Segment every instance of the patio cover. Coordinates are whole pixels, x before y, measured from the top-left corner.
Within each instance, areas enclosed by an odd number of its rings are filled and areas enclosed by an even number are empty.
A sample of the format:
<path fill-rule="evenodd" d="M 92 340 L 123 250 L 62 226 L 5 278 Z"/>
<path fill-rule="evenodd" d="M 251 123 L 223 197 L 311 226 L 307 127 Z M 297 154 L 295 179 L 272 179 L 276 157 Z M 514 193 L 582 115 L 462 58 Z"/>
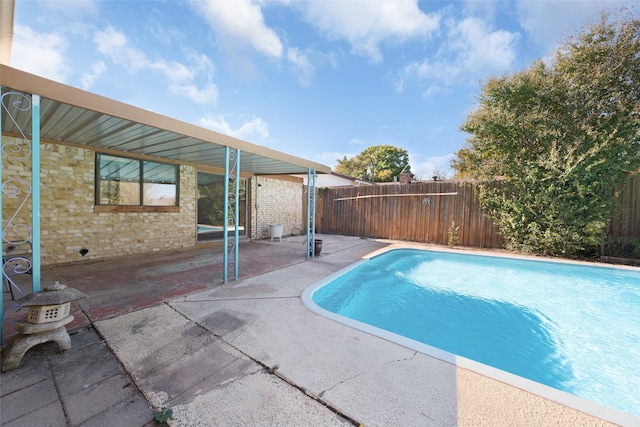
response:
<path fill-rule="evenodd" d="M 31 74 L 0 63 L 0 84 L 3 106 L 19 107 L 10 109 L 10 117 L 2 111 L 2 135 L 21 137 L 23 131 L 36 147 L 42 142 L 65 144 L 117 155 L 163 160 L 170 163 L 189 164 L 204 168 L 217 169 L 229 179 L 230 150 L 238 150 L 237 173 L 245 176 L 306 174 L 310 179 L 318 173 L 325 174 L 331 172 L 330 167 L 293 156 L 206 129 Z M 33 169 L 32 174 L 32 217 L 33 237 L 32 292 L 40 291 L 40 264 L 39 209 L 40 193 L 39 170 Z M 235 252 L 234 260 L 238 258 L 237 231 L 232 250 L 225 251 L 224 282 L 227 282 L 227 269 L 234 263 L 236 280 L 238 276 L 237 263 L 229 261 L 231 252 Z M 24 100 L 16 91 L 38 100 L 37 114 L 34 120 L 34 108 L 21 109 Z M 315 201 L 308 192 L 307 223 L 310 209 L 315 209 Z M 39 164 L 39 150 L 34 150 L 32 157 Z M 308 238 L 314 239 L 314 233 L 307 230 Z M 2 45 L 9 39 L 3 32 Z M 226 232 L 224 246 L 229 247 Z M 0 311 L 4 311 L 1 299 Z M 0 341 L 2 337 L 2 329 L 0 325 Z M 238 190 L 236 183 L 236 199 Z"/>
<path fill-rule="evenodd" d="M 4 65 L 0 64 L 0 85 L 4 91 L 13 91 L 40 95 L 40 138 L 41 142 L 63 143 L 116 154 L 149 156 L 180 163 L 213 167 L 224 170 L 226 161 L 225 148 L 241 150 L 242 158 L 239 171 L 244 174 L 264 175 L 305 174 L 311 169 L 319 173 L 331 173 L 330 167 L 293 156 L 206 129 L 50 80 Z M 32 111 L 16 111 L 13 117 L 20 129 L 31 129 Z M 20 136 L 19 130 L 11 119 L 2 121 L 2 134 Z M 8 102 L 16 101 L 16 97 L 11 96 Z"/>

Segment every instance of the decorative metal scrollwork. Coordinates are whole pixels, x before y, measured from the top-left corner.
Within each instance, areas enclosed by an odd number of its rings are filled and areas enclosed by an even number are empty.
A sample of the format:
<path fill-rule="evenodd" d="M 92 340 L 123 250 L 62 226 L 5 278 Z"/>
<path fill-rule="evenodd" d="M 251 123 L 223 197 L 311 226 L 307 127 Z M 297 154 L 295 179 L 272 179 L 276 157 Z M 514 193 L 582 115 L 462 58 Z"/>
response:
<path fill-rule="evenodd" d="M 31 226 L 20 222 L 21 214 L 27 211 L 26 205 L 32 194 L 32 187 L 31 182 L 21 178 L 8 177 L 2 184 L 1 189 L 4 201 L 3 212 L 7 213 L 8 220 L 3 223 L 2 234 L 2 256 L 3 260 L 2 271 L 3 280 L 13 295 L 13 289 L 23 294 L 12 278 L 18 275 L 32 273 L 32 260 L 31 260 L 33 232 Z M 1 100 L 3 117 L 3 121 L 8 119 L 13 125 L 13 131 L 19 132 L 20 138 L 7 138 L 2 144 L 1 153 L 4 158 L 19 162 L 29 159 L 32 154 L 32 143 L 25 130 L 21 129 L 14 113 L 18 111 L 28 111 L 32 109 L 32 101 L 28 95 L 18 92 L 9 91 L 2 94 Z M 6 207 L 15 208 L 13 212 L 9 211 Z M 31 215 L 28 211 L 25 215 Z"/>
<path fill-rule="evenodd" d="M 32 241 L 32 228 L 25 224 L 16 222 L 17 218 L 27 202 L 32 192 L 31 184 L 25 180 L 21 179 L 8 179 L 2 183 L 2 194 L 15 198 L 20 198 L 18 206 L 11 216 L 2 230 L 2 241 L 11 244 L 20 244 Z M 24 187 L 24 190 L 21 190 L 20 186 Z"/>
<path fill-rule="evenodd" d="M 235 258 L 237 241 L 236 243 L 235 232 L 237 227 L 238 227 L 236 215 L 236 206 L 237 202 L 236 197 L 236 184 L 237 186 L 236 174 L 238 166 L 238 161 L 237 150 L 231 150 L 229 153 L 227 184 L 228 192 L 228 210 L 229 216 L 228 229 L 235 231 L 232 236 L 228 236 L 227 252 L 228 258 L 228 267 L 234 269 L 237 261 Z"/>
<path fill-rule="evenodd" d="M 29 111 L 32 107 L 31 99 L 25 94 L 18 92 L 7 92 L 2 95 L 1 101 L 3 110 L 19 132 L 22 140 L 22 145 L 12 140 L 2 144 L 2 153 L 8 157 L 15 160 L 21 160 L 29 158 L 32 148 L 30 139 L 26 135 L 24 131 L 20 127 L 12 113 L 10 106 L 15 110 L 22 111 Z M 17 97 L 18 99 L 11 101 L 11 97 Z"/>

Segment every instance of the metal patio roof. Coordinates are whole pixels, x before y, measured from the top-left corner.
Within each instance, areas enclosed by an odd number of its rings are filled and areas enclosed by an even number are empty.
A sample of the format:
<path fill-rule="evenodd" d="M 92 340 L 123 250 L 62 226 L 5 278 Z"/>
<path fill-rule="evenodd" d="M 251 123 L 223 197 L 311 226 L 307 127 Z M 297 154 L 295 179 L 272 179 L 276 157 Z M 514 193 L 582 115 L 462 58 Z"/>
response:
<path fill-rule="evenodd" d="M 260 146 L 136 107 L 37 76 L 0 64 L 0 85 L 5 93 L 11 91 L 40 95 L 40 138 L 42 142 L 62 143 L 82 146 L 99 151 L 152 157 L 183 163 L 206 166 L 225 169 L 225 147 L 240 150 L 240 172 L 259 175 L 288 174 L 306 174 L 309 169 L 315 169 L 317 173 L 331 173 L 330 167 Z M 2 121 L 2 133 L 20 135 L 19 129 L 31 131 L 31 110 L 11 109 L 13 120 L 5 116 Z M 5 106 L 19 100 L 19 95 L 11 94 L 2 98 Z"/>

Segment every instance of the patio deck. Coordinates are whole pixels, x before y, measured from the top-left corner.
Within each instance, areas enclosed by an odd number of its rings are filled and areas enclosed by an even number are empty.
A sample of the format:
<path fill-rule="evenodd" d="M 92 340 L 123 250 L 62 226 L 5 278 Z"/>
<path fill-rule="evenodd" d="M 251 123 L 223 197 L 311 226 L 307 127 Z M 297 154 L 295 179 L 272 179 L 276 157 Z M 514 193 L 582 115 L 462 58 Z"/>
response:
<path fill-rule="evenodd" d="M 72 349 L 62 354 L 54 354 L 55 346 L 43 345 L 30 351 L 19 369 L 2 374 L 1 421 L 2 426 L 44 425 L 63 426 L 113 425 L 152 426 L 152 407 L 172 407 L 175 420 L 172 425 L 375 425 L 468 426 L 556 425 L 561 426 L 614 425 L 573 409 L 371 335 L 350 328 L 314 314 L 303 305 L 300 296 L 305 288 L 390 243 L 343 236 L 318 236 L 324 240 L 321 256 L 306 262 L 303 237 L 290 237 L 278 242 L 243 242 L 240 248 L 240 281 L 222 284 L 222 249 L 210 247 L 52 268 L 43 271 L 43 285 L 56 280 L 87 293 L 90 298 L 79 301 L 74 312 L 79 318 L 72 333 Z"/>
<path fill-rule="evenodd" d="M 43 288 L 57 281 L 86 293 L 90 297 L 72 304 L 72 313 L 75 317 L 74 322 L 67 326 L 69 330 L 154 305 L 182 296 L 223 284 L 223 247 L 204 244 L 194 248 L 141 255 L 131 255 L 60 266 L 44 267 L 41 272 Z M 245 240 L 240 243 L 239 260 L 239 280 L 262 274 L 305 261 L 304 245 L 280 245 L 274 250 L 267 250 L 265 243 Z M 14 277 L 23 292 L 28 293 L 31 288 L 31 276 Z M 15 333 L 10 324 L 4 323 L 3 345 Z M 9 293 L 3 293 L 4 307 L 11 303 Z M 228 276 L 233 278 L 233 271 Z"/>

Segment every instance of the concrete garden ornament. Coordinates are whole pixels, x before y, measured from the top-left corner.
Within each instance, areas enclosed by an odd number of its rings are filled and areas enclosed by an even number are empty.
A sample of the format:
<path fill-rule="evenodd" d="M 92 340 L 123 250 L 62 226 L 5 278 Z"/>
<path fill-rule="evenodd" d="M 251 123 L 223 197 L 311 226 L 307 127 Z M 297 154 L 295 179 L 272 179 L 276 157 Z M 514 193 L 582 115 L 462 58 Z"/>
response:
<path fill-rule="evenodd" d="M 16 301 L 19 305 L 29 308 L 29 312 L 25 321 L 14 323 L 14 328 L 18 333 L 9 340 L 3 352 L 2 373 L 18 368 L 26 352 L 33 346 L 47 342 L 55 342 L 58 346 L 59 353 L 68 350 L 71 346 L 70 337 L 64 326 L 74 320 L 74 316 L 70 314 L 70 302 L 86 297 L 86 294 L 55 281 L 55 284 L 47 287 L 41 292 L 31 293 Z"/>

